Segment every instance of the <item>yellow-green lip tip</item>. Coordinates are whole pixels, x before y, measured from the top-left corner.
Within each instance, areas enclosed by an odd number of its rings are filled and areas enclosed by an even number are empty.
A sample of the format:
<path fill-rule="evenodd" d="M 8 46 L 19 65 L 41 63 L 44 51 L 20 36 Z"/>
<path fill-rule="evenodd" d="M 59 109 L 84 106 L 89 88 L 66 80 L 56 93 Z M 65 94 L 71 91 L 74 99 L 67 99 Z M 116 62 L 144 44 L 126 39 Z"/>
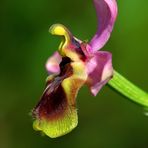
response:
<path fill-rule="evenodd" d="M 33 129 L 37 131 L 39 131 L 43 133 L 49 137 L 52 138 L 57 138 L 62 136 L 65 135 L 73 130 L 78 125 L 78 121 L 77 112 L 78 111 L 74 110 L 73 111 L 68 113 L 64 118 L 53 121 L 48 121 L 45 119 L 36 119 L 33 123 Z"/>

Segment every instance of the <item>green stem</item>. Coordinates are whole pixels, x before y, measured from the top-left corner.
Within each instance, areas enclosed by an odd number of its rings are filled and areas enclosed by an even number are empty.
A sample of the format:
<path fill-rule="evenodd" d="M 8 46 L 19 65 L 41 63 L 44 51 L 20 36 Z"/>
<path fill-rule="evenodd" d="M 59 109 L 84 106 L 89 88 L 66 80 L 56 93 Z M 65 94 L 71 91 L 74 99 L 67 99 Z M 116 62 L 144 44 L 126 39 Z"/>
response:
<path fill-rule="evenodd" d="M 140 105 L 144 106 L 144 107 L 148 108 L 148 93 L 147 93 L 136 86 L 128 80 L 118 73 L 119 72 L 114 71 L 114 75 L 112 79 L 108 82 L 108 84 L 123 95 L 127 97 L 129 99 Z"/>

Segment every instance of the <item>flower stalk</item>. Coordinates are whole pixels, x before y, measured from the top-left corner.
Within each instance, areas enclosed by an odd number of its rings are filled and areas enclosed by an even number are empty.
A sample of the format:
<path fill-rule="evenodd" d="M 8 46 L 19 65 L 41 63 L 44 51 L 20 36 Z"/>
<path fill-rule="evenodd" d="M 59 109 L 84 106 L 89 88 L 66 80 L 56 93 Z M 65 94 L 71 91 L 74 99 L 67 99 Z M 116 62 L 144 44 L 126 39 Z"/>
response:
<path fill-rule="evenodd" d="M 125 96 L 132 101 L 147 108 L 148 108 L 148 93 L 147 93 L 132 83 L 116 71 L 114 71 L 114 73 L 113 77 L 108 83 L 109 85 L 121 94 Z"/>

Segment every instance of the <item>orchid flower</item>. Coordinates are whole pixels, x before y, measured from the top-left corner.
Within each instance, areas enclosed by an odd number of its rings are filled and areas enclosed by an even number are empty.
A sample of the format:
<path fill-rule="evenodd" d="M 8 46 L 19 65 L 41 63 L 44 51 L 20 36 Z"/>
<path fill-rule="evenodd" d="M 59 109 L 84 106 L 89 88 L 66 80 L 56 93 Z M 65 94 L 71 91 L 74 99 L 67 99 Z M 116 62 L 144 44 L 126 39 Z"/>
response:
<path fill-rule="evenodd" d="M 86 84 L 89 88 L 92 95 L 96 96 L 103 86 L 108 83 L 117 90 L 134 101 L 144 106 L 148 106 L 148 97 L 147 100 L 143 97 L 147 97 L 147 93 L 146 93 L 135 86 L 115 71 L 112 66 L 112 54 L 107 51 L 99 51 L 105 45 L 108 40 L 113 29 L 114 25 L 117 15 L 117 5 L 116 0 L 93 0 L 96 9 L 98 21 L 98 26 L 97 31 L 91 41 L 87 43 L 76 38 L 64 25 L 60 24 L 56 24 L 50 27 L 49 32 L 54 35 L 61 36 L 62 40 L 58 50 L 47 60 L 46 67 L 47 71 L 49 75 L 46 81 L 46 87 L 40 100 L 33 110 L 33 114 L 34 120 L 33 126 L 35 130 L 41 131 L 48 136 L 52 138 L 55 138 L 66 134 L 73 130 L 78 124 L 78 120 L 76 104 L 76 98 L 79 90 L 82 86 Z"/>

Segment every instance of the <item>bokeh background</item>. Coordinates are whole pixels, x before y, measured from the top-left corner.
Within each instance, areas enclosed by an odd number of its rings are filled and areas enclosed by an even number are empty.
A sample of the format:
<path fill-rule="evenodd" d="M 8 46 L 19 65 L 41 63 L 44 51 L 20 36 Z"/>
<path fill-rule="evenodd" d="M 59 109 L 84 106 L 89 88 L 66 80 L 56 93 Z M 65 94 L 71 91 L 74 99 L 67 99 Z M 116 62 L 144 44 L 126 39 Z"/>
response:
<path fill-rule="evenodd" d="M 51 139 L 36 132 L 32 128 L 32 119 L 30 115 L 31 110 L 39 99 L 43 91 L 47 74 L 44 65 L 48 57 L 57 49 L 60 42 L 59 38 L 51 36 L 48 32 L 49 26 L 55 23 L 63 23 L 72 31 L 74 35 L 83 40 L 91 39 L 96 29 L 96 17 L 94 8 L 91 0 L 75 0 L 73 1 L 67 0 L 2 0 L 0 2 L 0 148 L 60 148 L 77 148 L 148 148 L 148 119 L 143 108 L 116 93 L 107 86 L 103 88 L 96 98 L 91 95 L 86 87 L 82 88 L 78 96 L 77 103 L 79 115 L 79 125 L 74 131 L 67 135 L 56 139 Z M 114 68 L 126 77 L 144 89 L 148 91 L 148 4 L 148 0 L 118 0 L 119 14 L 115 27 L 110 40 L 103 49 L 113 52 L 113 60 Z"/>

